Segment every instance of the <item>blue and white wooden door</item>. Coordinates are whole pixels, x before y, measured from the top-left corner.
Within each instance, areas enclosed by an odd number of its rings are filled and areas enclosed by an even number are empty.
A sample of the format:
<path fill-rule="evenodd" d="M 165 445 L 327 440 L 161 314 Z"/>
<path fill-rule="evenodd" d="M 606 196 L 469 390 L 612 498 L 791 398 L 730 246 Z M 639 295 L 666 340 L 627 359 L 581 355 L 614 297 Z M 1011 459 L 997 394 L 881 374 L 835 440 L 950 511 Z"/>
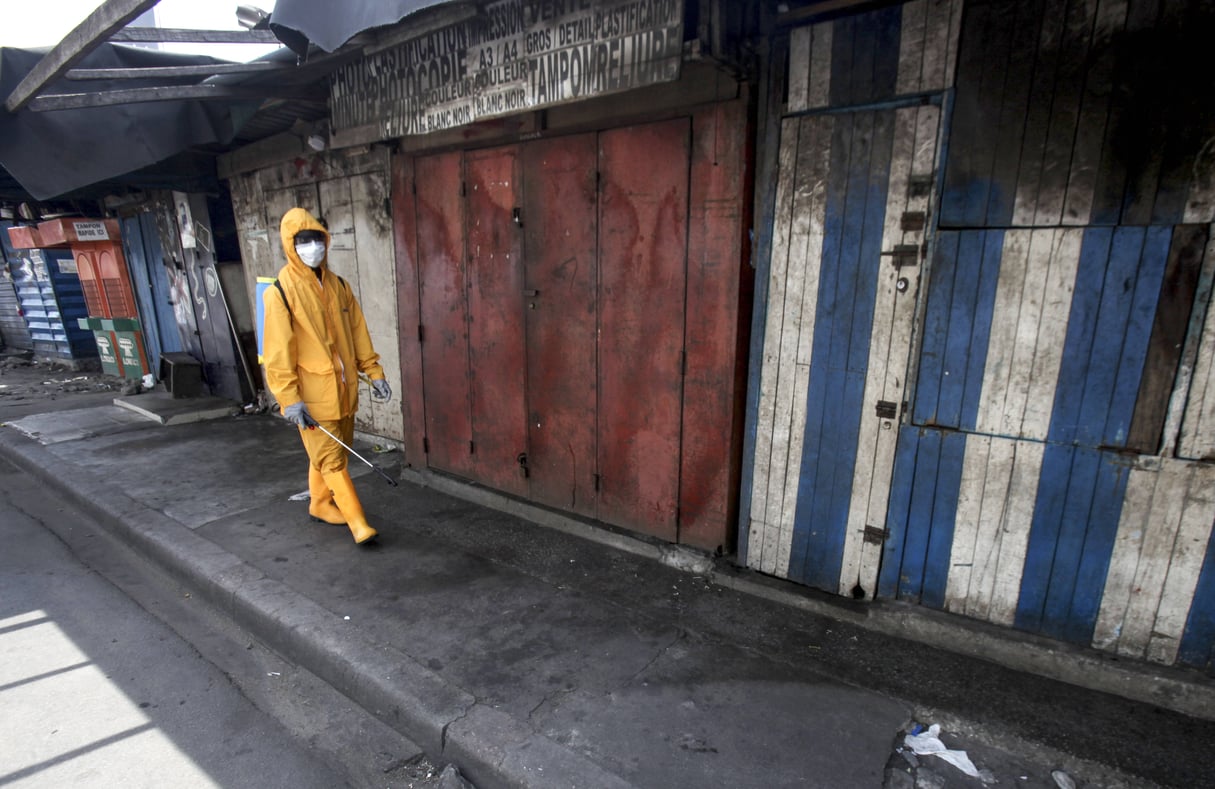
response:
<path fill-rule="evenodd" d="M 1196 343 L 1215 273 L 1215 250 L 1203 253 L 1209 238 L 1205 225 L 940 230 L 934 242 L 910 416 L 901 429 L 891 493 L 879 593 L 1058 638 L 1170 663 L 1187 644 L 1204 641 L 1186 625 L 1215 506 L 1211 493 L 1215 467 L 1191 462 L 1181 425 L 1188 419 L 1177 361 L 1199 356 Z"/>
<path fill-rule="evenodd" d="M 757 415 L 744 561 L 753 568 L 842 595 L 870 599 L 876 587 L 898 427 L 907 398 L 906 385 L 918 287 L 936 169 L 940 106 L 916 102 L 903 107 L 808 114 L 783 121 Z"/>
<path fill-rule="evenodd" d="M 155 217 L 152 213 L 144 212 L 135 217 L 124 219 L 121 224 L 124 249 L 139 307 L 142 329 L 151 371 L 158 375 L 162 354 L 182 351 L 183 347 L 173 314 L 172 298 L 163 261 L 163 254 L 157 230 Z"/>

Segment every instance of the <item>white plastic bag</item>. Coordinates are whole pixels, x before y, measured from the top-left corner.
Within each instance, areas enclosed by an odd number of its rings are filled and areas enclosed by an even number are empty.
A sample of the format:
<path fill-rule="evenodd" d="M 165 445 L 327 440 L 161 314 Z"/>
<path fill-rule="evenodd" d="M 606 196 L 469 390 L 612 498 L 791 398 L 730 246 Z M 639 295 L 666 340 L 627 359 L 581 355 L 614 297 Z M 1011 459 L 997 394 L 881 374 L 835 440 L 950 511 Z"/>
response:
<path fill-rule="evenodd" d="M 935 755 L 946 761 L 969 776 L 978 778 L 980 773 L 964 751 L 948 749 L 939 738 L 940 728 L 939 724 L 932 724 L 926 732 L 919 734 L 908 734 L 905 738 L 905 746 L 912 750 L 916 755 Z"/>

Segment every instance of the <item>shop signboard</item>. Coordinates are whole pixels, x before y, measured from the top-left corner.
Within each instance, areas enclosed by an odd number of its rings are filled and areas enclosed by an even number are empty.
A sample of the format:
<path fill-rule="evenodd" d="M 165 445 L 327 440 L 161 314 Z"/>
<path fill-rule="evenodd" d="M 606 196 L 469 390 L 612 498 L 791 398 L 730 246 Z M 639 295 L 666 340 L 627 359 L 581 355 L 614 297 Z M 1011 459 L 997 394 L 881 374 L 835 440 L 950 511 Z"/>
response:
<path fill-rule="evenodd" d="M 92 241 L 105 241 L 110 240 L 110 236 L 108 232 L 104 221 L 75 221 L 72 223 L 75 231 L 77 241 L 83 242 Z"/>
<path fill-rule="evenodd" d="M 331 80 L 332 123 L 336 133 L 373 125 L 382 138 L 425 134 L 500 116 L 611 94 L 678 79 L 683 47 L 683 0 L 500 0 L 485 5 L 478 15 L 385 48 L 338 70 Z"/>

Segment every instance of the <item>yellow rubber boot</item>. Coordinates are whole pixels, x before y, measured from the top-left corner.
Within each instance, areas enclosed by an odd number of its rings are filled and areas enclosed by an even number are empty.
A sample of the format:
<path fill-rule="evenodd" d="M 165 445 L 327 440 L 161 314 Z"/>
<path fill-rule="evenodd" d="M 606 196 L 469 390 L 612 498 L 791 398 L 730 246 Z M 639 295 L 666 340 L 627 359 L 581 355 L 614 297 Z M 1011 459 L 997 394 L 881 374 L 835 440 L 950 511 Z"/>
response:
<path fill-rule="evenodd" d="M 378 533 L 367 522 L 348 470 L 343 469 L 339 472 L 324 473 L 324 480 L 332 491 L 335 503 L 343 515 L 356 543 L 362 544 L 376 537 Z"/>
<path fill-rule="evenodd" d="M 335 525 L 344 525 L 348 522 L 334 502 L 333 494 L 320 471 L 309 464 L 309 492 L 310 496 L 309 513 L 314 519 Z"/>

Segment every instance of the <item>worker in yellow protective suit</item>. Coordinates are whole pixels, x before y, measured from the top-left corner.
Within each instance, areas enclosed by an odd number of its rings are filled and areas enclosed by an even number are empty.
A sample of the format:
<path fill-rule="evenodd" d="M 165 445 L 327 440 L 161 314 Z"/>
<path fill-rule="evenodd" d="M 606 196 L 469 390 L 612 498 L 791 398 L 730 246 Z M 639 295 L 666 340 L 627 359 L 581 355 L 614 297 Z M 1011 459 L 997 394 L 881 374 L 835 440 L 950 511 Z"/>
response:
<path fill-rule="evenodd" d="M 323 432 L 312 428 L 318 423 L 348 445 L 352 444 L 360 373 L 370 377 L 375 399 L 387 402 L 392 394 L 369 336 L 362 311 L 347 282 L 327 269 L 328 233 L 324 226 L 304 208 L 290 208 L 280 222 L 280 235 L 288 263 L 280 269 L 276 287 L 266 288 L 263 295 L 264 315 L 263 347 L 267 386 L 281 406 L 284 417 L 298 425 L 309 460 L 310 516 L 325 522 L 348 525 L 356 543 L 364 543 L 378 535 L 366 519 L 348 471 L 346 450 Z"/>

